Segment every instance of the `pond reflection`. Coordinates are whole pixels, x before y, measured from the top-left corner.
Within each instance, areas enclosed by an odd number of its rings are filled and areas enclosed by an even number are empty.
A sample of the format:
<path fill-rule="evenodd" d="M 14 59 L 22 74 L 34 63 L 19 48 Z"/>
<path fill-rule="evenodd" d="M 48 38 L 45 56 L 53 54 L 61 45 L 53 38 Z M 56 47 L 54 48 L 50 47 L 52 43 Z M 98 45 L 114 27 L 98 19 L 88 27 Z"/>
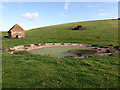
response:
<path fill-rule="evenodd" d="M 85 57 L 90 56 L 96 53 L 96 51 L 94 50 L 82 50 L 77 49 L 73 50 L 70 50 L 66 52 L 65 52 L 60 56 L 63 57 Z"/>

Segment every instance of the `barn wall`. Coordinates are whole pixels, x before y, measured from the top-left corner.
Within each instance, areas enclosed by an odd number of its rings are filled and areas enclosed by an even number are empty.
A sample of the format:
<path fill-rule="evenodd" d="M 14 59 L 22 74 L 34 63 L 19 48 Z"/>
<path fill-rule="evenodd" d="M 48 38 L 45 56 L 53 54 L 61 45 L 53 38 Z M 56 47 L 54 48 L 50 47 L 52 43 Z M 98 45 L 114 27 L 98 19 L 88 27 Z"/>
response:
<path fill-rule="evenodd" d="M 10 30 L 10 33 L 8 33 L 9 38 L 16 38 L 16 36 L 19 36 L 19 38 L 25 38 L 25 31 L 20 27 L 16 26 Z"/>
<path fill-rule="evenodd" d="M 8 37 L 11 38 L 11 33 L 8 33 Z"/>
<path fill-rule="evenodd" d="M 17 35 L 21 37 L 21 38 L 25 38 L 25 36 L 24 31 L 20 32 L 21 31 L 17 32 L 18 31 L 14 32 L 11 32 L 11 38 L 16 38 Z"/>

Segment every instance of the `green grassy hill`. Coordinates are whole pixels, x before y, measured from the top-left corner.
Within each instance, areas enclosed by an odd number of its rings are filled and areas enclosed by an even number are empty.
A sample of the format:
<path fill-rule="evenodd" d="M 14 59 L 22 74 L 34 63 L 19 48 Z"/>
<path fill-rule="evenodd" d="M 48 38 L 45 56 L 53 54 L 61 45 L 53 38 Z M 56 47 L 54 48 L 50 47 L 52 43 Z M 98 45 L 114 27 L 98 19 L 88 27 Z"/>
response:
<path fill-rule="evenodd" d="M 80 43 L 84 43 L 101 44 L 110 44 L 112 43 L 116 45 L 118 41 L 118 20 L 102 20 L 98 21 L 94 21 L 80 22 L 70 23 L 58 25 L 51 26 L 39 28 L 37 28 L 26 31 L 26 38 L 24 39 L 4 39 L 3 42 L 3 46 L 8 47 L 12 47 L 10 46 L 25 44 L 47 42 L 69 42 Z M 71 30 L 72 28 L 77 26 L 78 25 L 83 25 L 81 26 L 88 28 L 82 31 L 77 31 Z M 3 36 L 6 34 L 4 31 Z"/>
<path fill-rule="evenodd" d="M 118 88 L 118 76 L 119 78 L 118 71 L 118 55 L 102 56 L 98 56 L 83 58 L 53 58 L 53 57 L 37 55 L 29 53 L 25 54 L 10 54 L 3 50 L 2 55 L 2 65 L 3 73 L 2 77 L 3 81 L 3 88 Z M 98 21 L 94 21 L 80 22 L 64 24 L 45 27 L 33 29 L 26 31 L 26 38 L 24 39 L 11 39 L 5 38 L 2 40 L 2 44 L 4 48 L 7 48 L 19 45 L 25 45 L 33 43 L 35 44 L 40 43 L 57 42 L 62 43 L 66 42 L 71 43 L 86 43 L 97 44 L 106 45 L 113 44 L 113 46 L 116 46 L 118 41 L 118 20 L 102 20 Z M 74 31 L 70 29 L 72 28 L 78 26 L 76 25 L 81 25 L 87 29 L 83 31 Z M 3 36 L 5 36 L 8 34 L 4 31 Z"/>

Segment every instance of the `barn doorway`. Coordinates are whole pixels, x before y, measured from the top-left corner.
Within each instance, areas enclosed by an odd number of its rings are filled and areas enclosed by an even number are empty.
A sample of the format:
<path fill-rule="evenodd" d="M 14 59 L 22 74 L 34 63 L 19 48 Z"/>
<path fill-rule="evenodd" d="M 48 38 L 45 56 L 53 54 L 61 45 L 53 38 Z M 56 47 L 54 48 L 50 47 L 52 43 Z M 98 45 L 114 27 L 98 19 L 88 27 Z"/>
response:
<path fill-rule="evenodd" d="M 17 36 L 16 34 L 16 38 L 19 38 L 18 34 Z"/>
<path fill-rule="evenodd" d="M 22 38 L 22 36 L 18 35 L 17 34 L 15 38 Z"/>

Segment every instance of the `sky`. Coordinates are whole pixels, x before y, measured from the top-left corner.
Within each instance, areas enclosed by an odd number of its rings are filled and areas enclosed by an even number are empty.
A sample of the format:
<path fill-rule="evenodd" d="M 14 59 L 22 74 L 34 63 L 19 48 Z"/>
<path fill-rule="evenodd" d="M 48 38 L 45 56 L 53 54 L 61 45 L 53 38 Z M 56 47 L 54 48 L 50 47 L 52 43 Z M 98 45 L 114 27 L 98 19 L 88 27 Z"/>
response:
<path fill-rule="evenodd" d="M 2 22 L 0 25 L 0 31 L 8 31 L 13 25 L 18 24 L 24 29 L 27 30 L 35 28 L 47 26 L 61 24 L 65 23 L 78 22 L 94 20 L 98 20 L 111 19 L 118 18 L 118 2 L 4 2 L 0 3 L 0 16 L 2 20 Z"/>

